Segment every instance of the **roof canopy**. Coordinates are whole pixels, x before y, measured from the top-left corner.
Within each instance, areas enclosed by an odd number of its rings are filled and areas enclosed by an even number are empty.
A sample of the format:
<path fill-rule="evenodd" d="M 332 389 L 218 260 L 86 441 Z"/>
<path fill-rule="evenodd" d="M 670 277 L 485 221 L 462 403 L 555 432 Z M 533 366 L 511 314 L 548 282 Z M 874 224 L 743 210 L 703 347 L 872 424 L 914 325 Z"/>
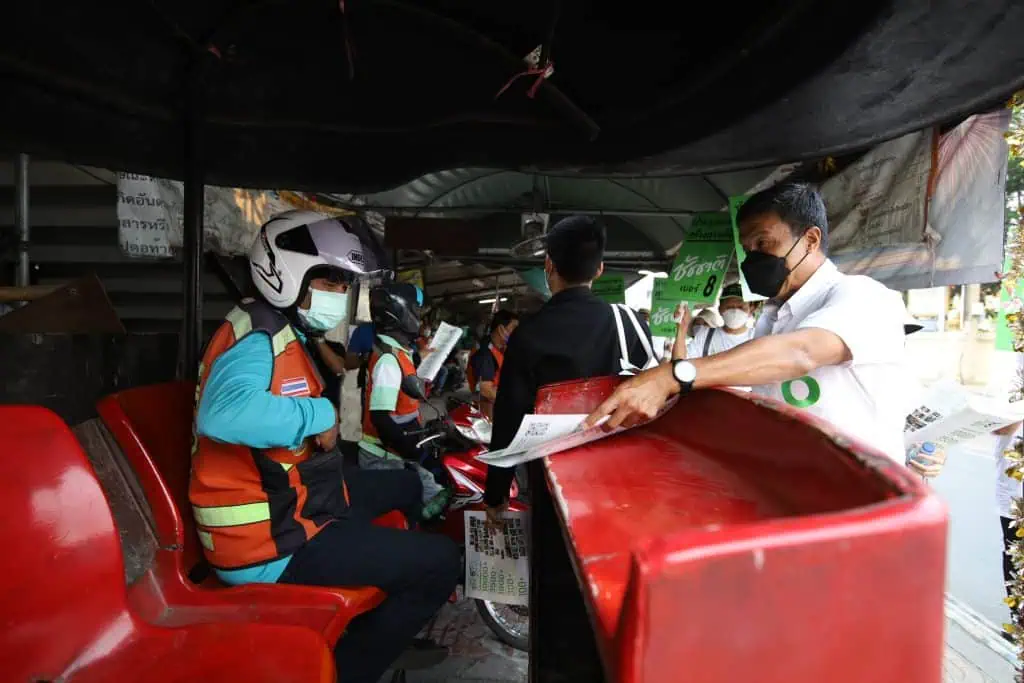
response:
<path fill-rule="evenodd" d="M 746 193 L 780 171 L 772 167 L 718 174 L 694 175 L 623 176 L 600 178 L 509 171 L 489 168 L 465 168 L 427 174 L 394 189 L 379 193 L 353 196 L 348 202 L 386 215 L 421 216 L 439 215 L 469 219 L 489 217 L 481 226 L 484 231 L 480 245 L 486 254 L 504 251 L 520 240 L 519 217 L 520 212 L 541 211 L 557 215 L 580 213 L 604 214 L 610 227 L 609 252 L 645 252 L 636 255 L 640 261 L 663 259 L 678 247 L 695 212 L 724 210 L 729 196 Z"/>
<path fill-rule="evenodd" d="M 365 192 L 387 188 L 439 169 L 478 166 L 555 171 L 705 173 L 762 166 L 863 147 L 900 133 L 982 109 L 1024 85 L 1024 4 L 1016 0 L 867 0 L 837 3 L 824 0 L 776 0 L 739 6 L 728 3 L 687 4 L 657 2 L 611 3 L 526 0 L 121 0 L 98 3 L 41 0 L 12 3 L 5 10 L 6 37 L 0 44 L 0 147 L 81 163 L 172 178 L 183 178 L 185 112 L 204 122 L 201 152 L 212 185 Z M 540 46 L 539 62 L 554 64 L 550 78 L 525 73 L 524 57 Z"/>

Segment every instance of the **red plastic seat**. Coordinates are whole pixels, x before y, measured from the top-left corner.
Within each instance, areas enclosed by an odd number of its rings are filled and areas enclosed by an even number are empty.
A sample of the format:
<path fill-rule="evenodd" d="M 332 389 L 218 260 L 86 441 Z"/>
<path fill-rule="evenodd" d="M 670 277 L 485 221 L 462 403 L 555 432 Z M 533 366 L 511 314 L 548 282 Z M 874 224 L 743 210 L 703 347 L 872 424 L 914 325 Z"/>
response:
<path fill-rule="evenodd" d="M 189 573 L 202 562 L 202 552 L 194 526 L 188 494 L 194 399 L 194 383 L 174 382 L 130 389 L 104 398 L 96 408 L 132 466 L 153 513 L 159 545 L 155 567 L 134 583 L 129 597 L 140 613 L 155 623 L 166 625 L 234 620 L 303 625 L 318 630 L 332 647 L 353 617 L 379 606 L 386 594 L 374 587 L 331 588 L 268 584 L 229 587 L 218 581 L 211 571 L 198 585 L 189 578 Z M 404 518 L 399 513 L 387 516 L 387 525 L 404 526 Z"/>
<path fill-rule="evenodd" d="M 190 683 L 194 681 L 238 681 L 328 683 L 335 680 L 332 657 L 323 638 L 308 629 L 281 625 L 245 624 L 206 624 L 173 628 L 155 627 L 136 617 L 127 600 L 120 543 L 108 503 L 93 470 L 71 431 L 55 414 L 41 407 L 0 406 L 0 492 L 4 501 L 6 522 L 0 528 L 5 558 L 0 594 L 0 667 L 4 681 L 64 681 L 71 683 L 148 681 L 152 683 Z"/>

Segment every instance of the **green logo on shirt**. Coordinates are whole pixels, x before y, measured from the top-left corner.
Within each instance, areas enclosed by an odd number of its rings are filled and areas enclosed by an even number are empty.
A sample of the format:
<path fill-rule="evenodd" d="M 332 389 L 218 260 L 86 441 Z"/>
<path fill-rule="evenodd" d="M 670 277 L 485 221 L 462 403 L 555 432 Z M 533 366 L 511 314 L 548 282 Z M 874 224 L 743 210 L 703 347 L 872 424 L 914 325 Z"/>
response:
<path fill-rule="evenodd" d="M 820 399 L 821 393 L 820 385 L 812 376 L 804 376 L 797 379 L 784 382 L 781 386 L 782 395 L 786 403 L 797 408 L 806 408 L 815 404 Z M 802 384 L 806 390 L 799 393 L 805 393 L 804 398 L 797 398 L 794 394 L 793 389 L 793 385 L 798 383 Z"/>

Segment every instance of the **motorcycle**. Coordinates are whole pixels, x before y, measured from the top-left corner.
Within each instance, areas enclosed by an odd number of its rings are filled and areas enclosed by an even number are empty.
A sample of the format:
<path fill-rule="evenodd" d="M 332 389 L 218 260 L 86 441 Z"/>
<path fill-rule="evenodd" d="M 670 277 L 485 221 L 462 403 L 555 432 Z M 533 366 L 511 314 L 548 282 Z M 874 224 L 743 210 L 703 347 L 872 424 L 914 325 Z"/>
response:
<path fill-rule="evenodd" d="M 491 423 L 476 406 L 473 402 L 461 398 L 457 396 L 448 396 L 447 401 L 447 410 L 452 422 L 461 435 L 471 443 L 478 443 L 489 448 L 491 436 Z M 518 487 L 518 498 L 528 504 L 529 498 L 529 492 L 525 466 L 518 466 L 515 472 L 515 481 Z"/>
<path fill-rule="evenodd" d="M 485 451 L 490 440 L 490 423 L 469 404 L 460 402 L 448 417 L 440 415 L 426 424 L 423 431 L 426 436 L 417 444 L 428 453 L 425 460 L 440 464 L 440 475 L 452 489 L 453 494 L 445 511 L 437 519 L 424 524 L 424 530 L 444 534 L 464 548 L 465 538 L 465 511 L 485 511 L 484 494 L 486 482 L 487 466 L 476 459 L 477 455 Z M 529 635 L 529 613 L 527 607 L 496 603 L 488 600 L 475 599 L 475 605 L 482 619 L 501 641 L 519 650 L 527 651 Z M 529 505 L 522 495 L 518 481 L 514 481 L 510 493 L 509 512 L 525 512 Z"/>

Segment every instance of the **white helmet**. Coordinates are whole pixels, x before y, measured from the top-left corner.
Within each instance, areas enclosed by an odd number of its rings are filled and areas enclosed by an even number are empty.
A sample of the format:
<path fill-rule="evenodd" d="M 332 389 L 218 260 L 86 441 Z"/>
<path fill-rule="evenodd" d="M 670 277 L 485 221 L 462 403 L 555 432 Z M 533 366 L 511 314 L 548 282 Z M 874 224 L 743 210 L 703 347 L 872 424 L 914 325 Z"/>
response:
<path fill-rule="evenodd" d="M 311 211 L 291 210 L 274 216 L 262 226 L 249 254 L 250 269 L 255 286 L 268 303 L 277 308 L 287 308 L 294 305 L 305 293 L 310 279 L 330 274 L 338 274 L 351 281 L 362 275 L 378 272 L 382 266 L 383 251 L 376 248 L 376 243 L 369 229 L 361 219 L 355 217 L 333 218 Z"/>

